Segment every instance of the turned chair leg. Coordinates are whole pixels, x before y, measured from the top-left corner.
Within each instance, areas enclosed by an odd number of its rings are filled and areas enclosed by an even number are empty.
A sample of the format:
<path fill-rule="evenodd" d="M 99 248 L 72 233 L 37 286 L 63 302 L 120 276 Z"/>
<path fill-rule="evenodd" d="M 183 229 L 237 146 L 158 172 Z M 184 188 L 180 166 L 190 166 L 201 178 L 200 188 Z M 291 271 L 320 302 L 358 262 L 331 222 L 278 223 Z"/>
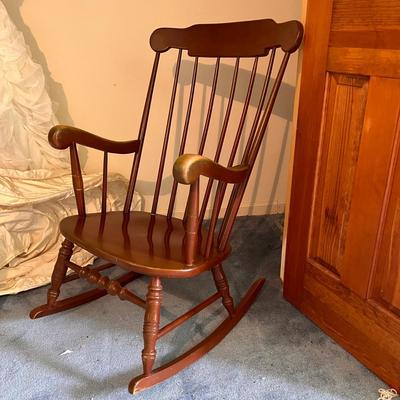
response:
<path fill-rule="evenodd" d="M 56 301 L 60 293 L 60 288 L 66 275 L 68 268 L 64 261 L 69 261 L 70 257 L 71 257 L 74 244 L 66 239 L 62 243 L 59 253 L 52 275 L 51 282 L 51 286 L 48 292 L 47 298 L 48 302 L 46 303 L 50 306 L 53 305 Z"/>
<path fill-rule="evenodd" d="M 233 300 L 230 294 L 228 282 L 227 280 L 221 264 L 220 264 L 212 268 L 212 272 L 215 283 L 218 290 L 222 297 L 222 302 L 225 307 L 230 315 L 233 316 L 235 311 L 234 306 Z"/>
<path fill-rule="evenodd" d="M 160 316 L 160 309 L 162 297 L 162 287 L 160 278 L 156 277 L 151 278 L 148 288 L 148 291 L 146 299 L 146 310 L 144 318 L 143 332 L 144 342 L 144 348 L 142 352 L 142 358 L 144 375 L 150 375 L 152 371 L 153 366 L 156 356 L 156 343 L 159 330 Z"/>

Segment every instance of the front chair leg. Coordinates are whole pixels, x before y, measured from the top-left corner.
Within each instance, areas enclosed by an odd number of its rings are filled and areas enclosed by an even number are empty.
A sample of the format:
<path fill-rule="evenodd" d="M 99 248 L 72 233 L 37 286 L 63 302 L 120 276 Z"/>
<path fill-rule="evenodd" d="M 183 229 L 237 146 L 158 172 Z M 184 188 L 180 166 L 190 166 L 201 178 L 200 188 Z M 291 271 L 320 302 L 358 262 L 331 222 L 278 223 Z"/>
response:
<path fill-rule="evenodd" d="M 69 261 L 70 257 L 72 256 L 72 252 L 74 245 L 73 243 L 66 239 L 63 242 L 59 251 L 58 257 L 52 274 L 51 282 L 51 286 L 48 292 L 47 298 L 49 306 L 53 305 L 56 301 L 58 297 L 60 292 L 60 288 L 66 275 L 68 268 L 64 261 Z"/>
<path fill-rule="evenodd" d="M 233 300 L 230 294 L 229 287 L 226 277 L 221 264 L 219 264 L 212 268 L 212 272 L 215 284 L 219 292 L 222 296 L 222 302 L 231 317 L 235 313 Z"/>
<path fill-rule="evenodd" d="M 144 318 L 143 332 L 144 342 L 144 348 L 142 352 L 142 358 L 144 375 L 151 375 L 153 365 L 156 357 L 156 343 L 159 330 L 160 316 L 160 309 L 162 297 L 162 287 L 160 278 L 156 277 L 152 277 L 148 287 L 148 291 L 146 299 L 146 310 Z"/>

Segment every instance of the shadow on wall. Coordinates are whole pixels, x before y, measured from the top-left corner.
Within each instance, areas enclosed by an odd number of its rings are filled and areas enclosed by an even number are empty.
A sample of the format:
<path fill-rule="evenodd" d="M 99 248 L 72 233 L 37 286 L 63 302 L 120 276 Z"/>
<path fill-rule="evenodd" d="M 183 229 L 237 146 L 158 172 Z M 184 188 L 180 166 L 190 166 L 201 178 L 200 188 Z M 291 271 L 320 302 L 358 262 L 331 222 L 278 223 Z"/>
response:
<path fill-rule="evenodd" d="M 265 213 L 269 214 L 274 212 L 274 199 L 277 192 L 279 181 L 282 175 L 283 164 L 289 135 L 290 123 L 292 119 L 294 101 L 295 87 L 286 83 L 282 82 L 273 110 L 273 115 L 283 118 L 286 122 L 282 137 L 271 189 L 266 202 Z M 173 160 L 178 157 L 180 144 L 186 113 L 187 104 L 184 104 L 185 87 L 191 85 L 194 62 L 189 60 L 182 60 L 180 69 L 175 109 L 177 123 L 172 144 Z M 215 69 L 215 65 L 199 63 L 198 67 L 196 85 L 196 92 L 201 91 L 201 120 L 198 128 L 190 126 L 189 133 L 194 134 L 194 130 L 198 129 L 197 136 L 199 144 L 206 117 L 209 98 L 206 89 L 211 87 Z M 234 67 L 227 64 L 221 63 L 219 68 L 218 83 L 223 82 L 229 84 L 217 84 L 215 97 L 221 99 L 220 110 L 214 109 L 212 114 L 219 113 L 218 120 L 219 132 L 221 130 L 230 93 L 232 77 L 234 72 Z M 249 211 L 251 215 L 255 210 L 255 203 L 260 182 L 263 176 L 263 167 L 266 150 L 267 137 L 269 133 L 268 128 L 260 150 L 258 168 L 252 172 L 255 177 L 255 183 L 250 203 Z M 246 97 L 251 71 L 247 69 L 239 68 L 237 83 L 234 97 L 235 101 L 244 104 Z M 261 72 L 256 74 L 253 91 L 249 105 L 257 108 L 266 72 L 259 67 Z M 142 195 L 151 196 L 155 189 L 155 182 L 138 180 L 137 185 Z M 160 196 L 169 194 L 173 179 L 172 175 L 167 175 L 162 181 Z M 245 135 L 242 136 L 236 159 L 240 159 L 243 154 L 245 146 Z M 276 80 L 271 78 L 267 98 Z M 236 135 L 236 127 L 230 128 L 228 124 L 228 135 L 231 128 L 231 134 Z M 176 64 L 170 77 L 175 74 Z M 212 191 L 215 195 L 216 186 L 215 184 Z M 243 130 L 246 131 L 246 125 Z"/>
<path fill-rule="evenodd" d="M 54 80 L 48 67 L 47 61 L 30 29 L 23 20 L 20 9 L 25 0 L 3 0 L 11 19 L 19 30 L 23 33 L 26 43 L 30 48 L 33 60 L 42 66 L 50 97 L 56 105 L 55 113 L 60 123 L 74 125 L 73 121 L 68 109 L 68 102 L 62 84 Z M 283 81 L 272 113 L 287 121 L 282 137 L 278 159 L 274 173 L 273 183 L 268 198 L 265 213 L 273 212 L 273 203 L 277 190 L 282 171 L 285 152 L 289 135 L 289 130 L 292 114 L 295 88 Z M 171 142 L 174 159 L 178 156 L 181 136 L 186 115 L 186 104 L 184 104 L 184 97 L 185 87 L 191 85 L 193 62 L 189 60 L 182 60 L 176 102 L 175 114 L 177 123 L 175 132 L 170 135 L 175 137 Z M 211 86 L 214 73 L 214 65 L 199 63 L 197 77 L 197 91 L 201 90 L 201 108 L 202 114 L 198 133 L 199 143 L 208 105 L 207 89 Z M 236 102 L 244 103 L 246 96 L 248 83 L 250 79 L 250 70 L 240 68 L 234 98 Z M 214 114 L 219 112 L 218 119 L 219 130 L 221 130 L 225 114 L 226 105 L 228 101 L 230 89 L 230 84 L 224 85 L 218 84 L 216 94 L 221 100 L 220 110 L 214 110 Z M 251 195 L 251 204 L 254 204 L 263 174 L 262 167 L 266 153 L 266 137 L 260 150 L 258 168 L 253 173 L 255 177 L 254 191 Z M 256 107 L 262 88 L 265 70 L 257 73 L 250 105 Z M 230 82 L 233 75 L 234 66 L 221 63 L 219 73 L 218 82 Z M 143 196 L 151 196 L 154 192 L 155 182 L 138 180 L 137 187 Z M 173 178 L 171 174 L 163 178 L 160 195 L 169 194 L 172 186 Z M 80 147 L 80 155 L 82 166 L 86 163 L 88 153 L 85 148 Z M 239 146 L 238 153 L 240 157 L 244 151 L 245 143 L 243 137 Z M 271 79 L 270 89 L 275 81 Z M 251 214 L 254 210 L 254 205 L 250 209 Z M 191 125 L 190 131 L 196 129 Z"/>

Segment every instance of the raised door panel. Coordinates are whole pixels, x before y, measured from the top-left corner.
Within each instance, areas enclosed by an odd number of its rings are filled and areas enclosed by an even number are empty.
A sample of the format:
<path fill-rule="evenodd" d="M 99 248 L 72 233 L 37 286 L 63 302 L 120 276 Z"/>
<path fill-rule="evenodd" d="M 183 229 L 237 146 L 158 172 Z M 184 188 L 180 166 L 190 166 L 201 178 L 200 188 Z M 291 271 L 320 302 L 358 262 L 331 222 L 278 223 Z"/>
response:
<path fill-rule="evenodd" d="M 400 390 L 400 135 L 399 109 L 400 105 L 400 0 L 308 0 L 302 75 L 288 227 L 284 288 L 284 296 L 362 362 L 392 386 Z"/>
<path fill-rule="evenodd" d="M 313 213 L 312 232 L 310 243 L 310 259 L 340 276 L 343 269 L 343 258 L 345 253 L 346 239 L 355 174 L 358 156 L 366 102 L 368 91 L 368 78 L 359 76 L 340 74 L 328 74 L 326 88 L 326 100 L 322 130 L 321 148 L 319 152 L 319 156 Z"/>

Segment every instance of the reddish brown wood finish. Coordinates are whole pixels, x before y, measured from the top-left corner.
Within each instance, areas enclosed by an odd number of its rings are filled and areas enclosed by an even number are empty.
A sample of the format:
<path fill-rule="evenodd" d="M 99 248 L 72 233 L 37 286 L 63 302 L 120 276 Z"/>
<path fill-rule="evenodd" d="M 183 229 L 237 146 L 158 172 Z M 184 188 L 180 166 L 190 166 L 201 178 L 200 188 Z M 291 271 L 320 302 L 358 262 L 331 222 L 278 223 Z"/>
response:
<path fill-rule="evenodd" d="M 59 226 L 63 235 L 79 246 L 84 246 L 90 252 L 98 257 L 106 259 L 112 259 L 114 263 L 125 268 L 145 275 L 175 278 L 193 277 L 222 262 L 230 253 L 230 246 L 224 251 L 220 251 L 214 246 L 212 251 L 208 257 L 203 256 L 203 251 L 195 253 L 195 258 L 192 264 L 187 264 L 185 259 L 186 255 L 184 244 L 185 244 L 187 232 L 183 221 L 175 218 L 169 219 L 165 216 L 160 215 L 152 216 L 148 213 L 142 212 L 132 212 L 127 215 L 122 212 L 109 212 L 103 217 L 101 213 L 89 214 L 83 219 L 78 216 L 71 216 L 64 219 Z M 204 249 L 207 231 L 204 227 L 201 235 L 193 235 L 198 241 L 198 248 Z M 99 228 L 102 224 L 104 230 L 99 235 Z M 189 223 L 187 229 L 192 229 Z M 194 217 L 191 222 L 196 223 Z"/>
<path fill-rule="evenodd" d="M 48 138 L 50 143 L 53 147 L 61 150 L 66 149 L 74 144 L 79 144 L 88 147 L 107 152 L 118 154 L 126 154 L 138 152 L 140 141 L 138 140 L 134 140 L 122 142 L 113 141 L 106 139 L 100 137 L 80 129 L 74 127 L 61 125 L 55 125 L 49 132 Z"/>
<path fill-rule="evenodd" d="M 118 279 L 112 280 L 107 277 L 101 275 L 96 268 L 81 267 L 69 261 L 66 261 L 66 265 L 77 273 L 80 277 L 85 279 L 89 282 L 96 285 L 100 288 L 103 288 L 108 294 L 112 295 L 116 295 L 122 300 L 126 300 L 131 302 L 144 308 L 146 308 L 146 302 L 142 299 L 134 294 L 130 292 L 120 283 Z M 130 275 L 120 277 L 124 280 L 130 278 L 135 279 L 140 276 L 140 274 L 134 273 L 130 273 Z"/>
<path fill-rule="evenodd" d="M 229 287 L 226 277 L 221 264 L 217 265 L 218 266 L 213 267 L 212 271 L 215 283 L 218 290 L 223 300 L 222 299 L 223 304 L 231 316 L 233 316 L 235 312 L 233 300 L 230 294 Z"/>
<path fill-rule="evenodd" d="M 308 0 L 307 21 L 304 49 L 289 217 L 284 285 L 284 296 L 359 360 L 394 388 L 400 391 L 400 304 L 398 295 L 400 286 L 399 240 L 400 170 L 399 156 L 400 140 L 400 54 L 399 50 L 400 20 L 400 2 L 395 0 L 332 0 L 326 1 Z"/>
<path fill-rule="evenodd" d="M 171 97 L 166 127 L 164 139 L 161 156 L 159 168 L 157 177 L 155 190 L 151 214 L 154 215 L 156 214 L 161 184 L 164 168 L 170 134 L 173 113 L 174 109 L 176 93 L 180 69 L 182 54 L 182 50 L 179 50 L 176 67 L 174 80 Z"/>
<path fill-rule="evenodd" d="M 302 40 L 302 25 L 297 21 L 291 21 L 279 24 L 270 19 L 252 21 L 217 24 L 201 24 L 182 29 L 170 28 L 162 28 L 158 29 L 151 35 L 150 44 L 154 51 L 163 52 L 171 48 L 187 49 L 190 56 L 209 57 L 248 57 L 265 56 L 271 48 L 280 47 L 286 52 L 293 52 L 297 50 Z"/>
<path fill-rule="evenodd" d="M 64 240 L 60 249 L 59 253 L 54 269 L 51 280 L 51 285 L 48 291 L 48 296 L 47 300 L 49 306 L 53 305 L 56 301 L 60 293 L 60 288 L 66 275 L 68 267 L 67 267 L 66 263 L 72 255 L 74 244 L 66 239 Z"/>
<path fill-rule="evenodd" d="M 216 293 L 211 296 L 190 310 L 173 321 L 169 323 L 159 330 L 158 335 L 158 339 L 171 331 L 183 323 L 202 310 L 207 307 L 221 297 L 221 293 Z"/>
<path fill-rule="evenodd" d="M 66 217 L 60 224 L 61 233 L 66 237 L 54 270 L 48 303 L 32 311 L 31 318 L 37 318 L 71 308 L 95 299 L 108 293 L 145 308 L 143 335 L 144 345 L 142 356 L 144 374 L 130 381 L 130 392 L 137 392 L 169 377 L 196 360 L 216 345 L 236 325 L 253 302 L 264 283 L 263 278 L 255 282 L 235 309 L 222 263 L 230 253 L 229 237 L 251 171 L 259 151 L 290 54 L 298 49 L 302 36 L 302 25 L 296 21 L 278 24 L 271 20 L 259 20 L 238 23 L 198 25 L 185 29 L 162 28 L 154 32 L 151 38 L 151 46 L 156 52 L 141 122 L 138 139 L 122 143 L 106 140 L 76 128 L 56 125 L 49 133 L 49 140 L 54 147 L 61 149 L 70 148 L 73 183 L 79 215 Z M 137 178 L 161 53 L 171 48 L 178 53 L 158 170 L 151 213 L 130 211 L 131 204 Z M 219 298 L 229 314 L 224 322 L 205 340 L 175 360 L 155 370 L 153 366 L 156 356 L 156 341 Z M 211 270 L 217 290 L 216 293 L 162 328 L 159 328 L 162 291 L 161 278 L 188 278 Z M 174 180 L 167 215 L 156 214 L 167 156 L 176 105 L 177 88 L 179 83 L 182 57 L 184 52 L 194 57 L 191 85 L 179 150 L 173 169 Z M 214 77 L 197 154 L 184 154 L 187 140 L 196 84 L 199 57 L 215 57 Z M 83 183 L 76 144 L 88 146 L 104 152 L 101 213 L 86 214 Z M 107 212 L 107 174 L 109 153 L 134 154 L 133 165 L 123 212 Z M 235 61 L 228 100 L 216 148 L 210 158 L 204 157 L 214 106 L 222 57 L 233 57 Z M 244 129 L 260 57 L 268 57 L 264 83 L 241 164 L 233 166 Z M 102 267 L 81 267 L 69 261 L 74 243 L 95 255 L 130 272 L 116 280 L 101 275 Z M 254 61 L 238 126 L 231 126 L 230 119 L 239 77 L 239 65 L 242 57 L 253 57 Z M 68 299 L 57 301 L 60 284 L 78 277 L 86 279 L 99 288 Z M 175 199 L 179 184 L 190 185 L 185 217 L 181 220 L 173 217 Z M 146 302 L 122 286 L 141 275 L 150 277 Z M 219 233 L 215 232 L 221 207 L 228 184 L 235 184 L 223 224 Z M 212 216 L 208 229 L 202 225 L 211 196 L 213 180 L 218 182 L 218 188 L 212 207 Z M 280 49 L 284 52 L 271 92 L 267 91 L 275 61 L 275 52 Z M 200 177 L 207 178 L 208 184 L 200 204 Z M 230 131 L 236 132 L 231 148 L 226 149 L 226 137 Z M 225 151 L 229 154 L 228 166 L 219 164 L 221 154 Z M 76 273 L 69 278 L 65 276 L 68 267 Z"/>
<path fill-rule="evenodd" d="M 253 283 L 241 300 L 236 309 L 234 316 L 226 319 L 206 338 L 194 347 L 172 361 L 154 370 L 151 375 L 141 375 L 133 379 L 129 385 L 129 391 L 134 394 L 165 380 L 177 373 L 203 356 L 221 342 L 226 335 L 232 330 L 246 313 L 257 297 L 265 282 L 265 279 L 260 279 Z"/>
<path fill-rule="evenodd" d="M 124 206 L 124 213 L 129 213 L 131 206 L 133 195 L 138 173 L 140 160 L 143 147 L 144 139 L 147 127 L 150 110 L 154 89 L 160 57 L 160 53 L 157 52 L 154 59 L 153 66 L 148 89 L 146 97 L 145 104 L 141 121 L 138 140 L 139 142 L 138 150 L 136 151 L 132 167 L 129 183 L 127 194 Z"/>
<path fill-rule="evenodd" d="M 195 94 L 196 81 L 198 65 L 198 57 L 196 57 L 193 69 L 193 74 L 192 78 L 191 89 L 186 113 L 185 124 L 183 130 L 180 148 L 179 151 L 179 156 L 181 156 L 184 152 L 188 131 L 191 113 L 193 102 L 194 92 Z M 178 186 L 178 181 L 174 179 L 173 186 L 171 192 L 170 201 L 167 214 L 169 218 L 172 216 L 175 199 Z"/>
<path fill-rule="evenodd" d="M 65 311 L 90 302 L 111 293 L 109 293 L 106 289 L 102 288 L 96 288 L 86 292 L 61 300 L 59 300 L 50 305 L 48 303 L 35 308 L 30 312 L 30 318 L 35 319 L 54 314 L 60 312 Z M 125 286 L 127 284 L 142 276 L 134 272 L 128 272 L 113 281 L 118 282 L 121 286 Z M 140 306 L 144 307 L 142 303 Z M 138 305 L 138 303 L 132 302 Z"/>

